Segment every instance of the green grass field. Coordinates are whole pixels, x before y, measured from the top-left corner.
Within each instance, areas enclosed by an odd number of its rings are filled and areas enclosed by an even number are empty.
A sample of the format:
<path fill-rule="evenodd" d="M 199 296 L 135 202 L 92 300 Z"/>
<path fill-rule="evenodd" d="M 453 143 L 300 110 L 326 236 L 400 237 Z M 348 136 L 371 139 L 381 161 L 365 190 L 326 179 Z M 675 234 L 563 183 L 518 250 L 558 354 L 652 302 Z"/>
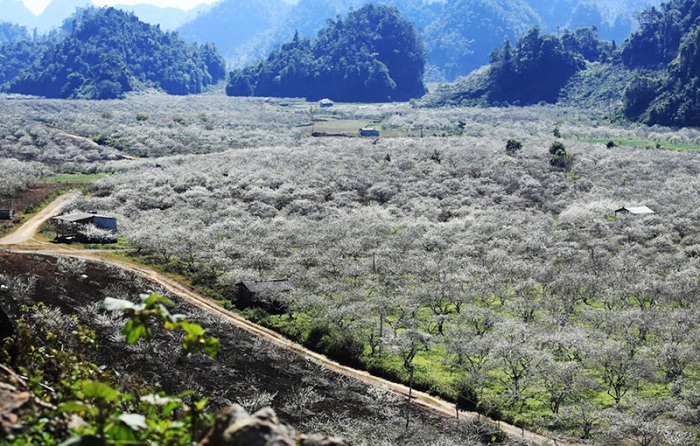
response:
<path fill-rule="evenodd" d="M 647 147 L 661 149 L 669 149 L 683 151 L 700 151 L 700 145 L 694 144 L 673 143 L 666 141 L 639 140 L 629 139 L 603 138 L 594 138 L 592 139 L 580 139 L 584 142 L 606 144 L 612 141 L 616 146 L 627 147 Z"/>
<path fill-rule="evenodd" d="M 98 173 L 94 174 L 68 174 L 58 175 L 52 176 L 46 179 L 46 183 L 50 183 L 54 184 L 56 183 L 85 184 L 108 176 L 108 173 Z"/>

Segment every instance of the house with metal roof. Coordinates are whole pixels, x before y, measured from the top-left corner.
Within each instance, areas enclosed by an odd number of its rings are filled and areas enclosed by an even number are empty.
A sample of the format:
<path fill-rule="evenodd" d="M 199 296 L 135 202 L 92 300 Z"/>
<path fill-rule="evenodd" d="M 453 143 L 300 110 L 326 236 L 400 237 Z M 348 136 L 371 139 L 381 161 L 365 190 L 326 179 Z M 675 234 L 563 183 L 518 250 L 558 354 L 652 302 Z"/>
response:
<path fill-rule="evenodd" d="M 80 237 L 85 236 L 84 231 L 90 225 L 100 230 L 107 231 L 112 234 L 116 234 L 117 230 L 117 221 L 115 217 L 101 215 L 93 213 L 78 212 L 70 214 L 57 216 L 52 218 L 51 222 L 57 234 L 57 238 L 67 240 Z"/>
<path fill-rule="evenodd" d="M 625 214 L 642 215 L 646 215 L 655 214 L 655 212 L 646 206 L 638 206 L 632 207 L 626 206 L 615 210 L 615 217 L 617 217 L 618 213 Z"/>

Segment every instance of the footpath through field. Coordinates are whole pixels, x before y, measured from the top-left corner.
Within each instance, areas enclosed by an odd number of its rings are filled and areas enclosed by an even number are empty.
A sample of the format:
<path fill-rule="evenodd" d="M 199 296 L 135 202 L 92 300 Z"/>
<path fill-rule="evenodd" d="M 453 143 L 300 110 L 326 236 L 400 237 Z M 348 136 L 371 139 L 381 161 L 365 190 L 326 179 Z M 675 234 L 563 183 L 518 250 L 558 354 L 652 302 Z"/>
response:
<path fill-rule="evenodd" d="M 367 372 L 344 366 L 285 338 L 278 333 L 249 321 L 236 313 L 226 310 L 209 299 L 195 292 L 176 281 L 146 266 L 109 257 L 102 251 L 82 250 L 56 244 L 31 242 L 36 232 L 43 222 L 59 213 L 68 197 L 60 195 L 56 200 L 14 232 L 0 239 L 0 245 L 6 245 L 8 251 L 23 254 L 38 254 L 54 256 L 70 256 L 103 263 L 136 273 L 161 286 L 172 294 L 217 316 L 226 321 L 274 344 L 295 352 L 341 374 L 354 378 L 371 385 L 386 388 L 404 397 L 408 397 L 409 387 L 371 375 Z M 559 445 L 576 446 L 576 443 L 571 443 L 545 436 L 505 423 L 491 420 L 494 425 L 513 438 L 518 438 L 537 445 Z M 446 417 L 454 418 L 456 414 L 455 405 L 423 392 L 412 390 L 413 403 L 425 409 Z M 471 412 L 460 412 L 460 419 L 475 419 L 481 415 Z"/>

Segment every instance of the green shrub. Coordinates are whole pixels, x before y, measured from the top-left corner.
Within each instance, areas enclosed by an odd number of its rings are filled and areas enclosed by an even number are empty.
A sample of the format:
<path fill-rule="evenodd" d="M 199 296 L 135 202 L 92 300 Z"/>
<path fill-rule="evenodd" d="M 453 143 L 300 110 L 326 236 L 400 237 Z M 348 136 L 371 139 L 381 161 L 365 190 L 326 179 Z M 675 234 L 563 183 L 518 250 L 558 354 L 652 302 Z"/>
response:
<path fill-rule="evenodd" d="M 549 153 L 552 155 L 550 161 L 550 165 L 554 167 L 562 169 L 568 171 L 571 165 L 571 155 L 566 149 L 563 143 L 559 141 L 554 141 L 549 150 Z"/>
<path fill-rule="evenodd" d="M 311 328 L 306 340 L 306 344 L 311 348 L 324 354 L 330 358 L 337 361 L 342 364 L 355 367 L 361 365 L 360 359 L 364 350 L 364 346 L 362 342 L 357 339 L 348 331 L 325 324 L 317 324 Z"/>
<path fill-rule="evenodd" d="M 469 411 L 474 412 L 478 411 L 479 405 L 479 400 L 477 391 L 469 380 L 463 379 L 456 382 L 455 386 L 456 394 L 456 406 L 459 411 Z"/>
<path fill-rule="evenodd" d="M 99 145 L 103 146 L 107 146 L 111 144 L 112 143 L 112 139 L 109 135 L 99 134 L 91 138 L 93 142 L 94 142 Z"/>
<path fill-rule="evenodd" d="M 522 142 L 516 139 L 509 139 L 506 144 L 506 153 L 509 155 L 515 155 L 518 151 L 522 149 Z"/>

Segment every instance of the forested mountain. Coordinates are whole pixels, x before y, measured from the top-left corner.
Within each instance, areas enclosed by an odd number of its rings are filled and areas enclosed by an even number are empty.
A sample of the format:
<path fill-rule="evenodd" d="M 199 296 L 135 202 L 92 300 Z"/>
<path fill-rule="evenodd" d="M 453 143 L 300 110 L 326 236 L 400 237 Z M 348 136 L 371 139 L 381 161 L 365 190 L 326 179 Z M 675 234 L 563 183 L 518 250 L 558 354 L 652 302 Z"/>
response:
<path fill-rule="evenodd" d="M 647 4 L 658 4 L 660 0 L 509 0 L 505 1 L 485 0 L 463 0 L 451 1 L 429 0 L 384 0 L 378 3 L 397 7 L 405 19 L 413 23 L 422 34 L 428 50 L 428 65 L 431 79 L 453 79 L 487 63 L 489 52 L 502 45 L 506 36 L 514 42 L 533 26 L 539 26 L 545 32 L 554 33 L 558 30 L 595 26 L 602 38 L 623 41 L 636 26 L 634 14 Z M 291 7 L 281 0 L 253 0 L 249 2 L 223 0 L 215 7 L 181 28 L 183 36 L 198 42 L 210 41 L 215 43 L 225 57 L 238 68 L 254 60 L 264 58 L 275 48 L 287 41 L 297 32 L 303 37 L 312 37 L 326 25 L 326 21 L 360 8 L 366 2 L 362 0 L 301 0 Z M 251 13 L 249 4 L 255 8 Z"/>
<path fill-rule="evenodd" d="M 33 39 L 26 27 L 6 22 L 0 23 L 0 90 L 7 86 L 7 83 L 17 77 L 23 69 L 28 68 L 40 55 L 46 45 L 46 39 Z"/>
<path fill-rule="evenodd" d="M 428 50 L 428 80 L 451 80 L 487 63 L 489 53 L 501 45 L 506 37 L 514 42 L 533 26 L 539 26 L 543 32 L 555 33 L 559 30 L 595 26 L 602 39 L 624 40 L 636 26 L 635 14 L 646 6 L 659 4 L 660 0 L 488 0 L 380 0 L 378 4 L 397 7 L 405 19 L 413 23 L 422 35 Z M 238 68 L 265 57 L 299 32 L 300 36 L 313 38 L 326 24 L 327 20 L 336 18 L 364 5 L 366 0 L 300 0 L 296 3 L 283 0 L 221 0 L 212 6 L 205 5 L 190 11 L 144 5 L 114 6 L 118 9 L 134 12 L 141 21 L 160 24 L 163 29 L 173 29 L 178 25 L 180 34 L 189 41 L 200 43 L 213 42 L 230 64 Z M 18 0 L 0 0 L 0 21 L 8 21 L 46 32 L 57 26 L 78 7 L 90 4 L 90 0 L 53 0 L 42 14 L 36 17 Z"/>
<path fill-rule="evenodd" d="M 9 43 L 0 46 L 0 91 L 7 89 L 9 82 L 16 78 L 25 69 L 29 68 L 35 60 L 40 57 L 45 47 L 43 43 L 26 40 Z"/>
<path fill-rule="evenodd" d="M 368 5 L 335 21 L 329 21 L 327 27 L 313 40 L 295 35 L 294 39 L 272 54 L 264 61 L 233 72 L 227 90 L 227 95 L 238 96 L 306 97 L 309 101 L 327 97 L 340 101 L 365 102 L 403 101 L 422 96 L 425 91 L 422 81 L 425 62 L 424 47 L 413 25 L 401 17 L 397 9 L 383 6 Z"/>
<path fill-rule="evenodd" d="M 469 72 L 487 63 L 489 53 L 503 44 L 504 37 L 515 40 L 540 21 L 537 15 L 523 0 L 494 1 L 490 0 L 458 0 L 447 3 L 443 13 L 424 30 L 430 53 L 430 62 L 441 70 L 447 80 Z"/>
<path fill-rule="evenodd" d="M 538 27 L 532 27 L 513 47 L 508 39 L 503 46 L 490 54 L 490 64 L 488 68 L 473 73 L 466 79 L 459 82 L 453 87 L 438 92 L 438 105 L 452 104 L 473 105 L 494 105 L 509 104 L 524 105 L 546 102 L 552 103 L 558 100 L 562 89 L 572 76 L 586 67 L 586 62 L 608 61 L 612 54 L 614 46 L 611 42 L 601 41 L 594 28 L 583 28 L 573 31 L 565 31 L 560 38 L 555 35 L 542 33 Z"/>
<path fill-rule="evenodd" d="M 215 43 L 225 57 L 236 67 L 240 68 L 251 62 L 263 59 L 273 50 L 289 40 L 296 33 L 303 37 L 315 37 L 318 32 L 327 25 L 328 19 L 335 19 L 346 14 L 354 9 L 359 9 L 368 1 L 362 0 L 300 0 L 293 6 L 283 0 L 250 0 L 245 2 L 237 1 L 222 1 L 195 19 L 179 28 L 180 35 L 194 41 Z M 444 2 L 432 0 L 387 0 L 380 3 L 389 6 L 396 6 L 404 18 L 412 23 L 420 29 L 435 19 L 444 6 Z"/>
<path fill-rule="evenodd" d="M 10 92 L 60 98 L 108 99 L 121 97 L 125 92 L 144 87 L 160 88 L 169 93 L 181 95 L 201 92 L 204 87 L 225 78 L 225 64 L 212 44 L 196 45 L 188 44 L 175 33 L 164 33 L 158 27 L 141 22 L 135 16 L 113 8 L 93 8 L 83 10 L 66 24 L 70 32 L 67 37 L 46 42 L 40 56 L 8 85 Z"/>
<path fill-rule="evenodd" d="M 621 50 L 622 61 L 629 67 L 653 69 L 651 71 L 643 72 L 628 85 L 624 97 L 624 113 L 628 118 L 642 121 L 648 124 L 657 124 L 683 126 L 700 126 L 700 0 L 671 0 L 660 7 L 647 10 L 641 16 L 641 27 L 626 41 Z"/>
<path fill-rule="evenodd" d="M 432 105 L 465 104 L 498 105 L 503 103 L 516 104 L 530 104 L 542 101 L 552 103 L 563 100 L 568 104 L 577 106 L 608 105 L 614 102 L 623 102 L 622 114 L 628 119 L 645 123 L 675 126 L 700 126 L 700 0 L 672 0 L 657 7 L 652 6 L 640 14 L 641 26 L 617 49 L 614 43 L 599 39 L 594 28 L 584 28 L 573 31 L 566 30 L 561 37 L 540 34 L 536 27 L 519 40 L 516 48 L 511 48 L 510 42 L 492 53 L 490 66 L 451 87 L 443 88 L 426 101 Z M 597 99 L 602 100 L 601 104 L 591 103 Z"/>

